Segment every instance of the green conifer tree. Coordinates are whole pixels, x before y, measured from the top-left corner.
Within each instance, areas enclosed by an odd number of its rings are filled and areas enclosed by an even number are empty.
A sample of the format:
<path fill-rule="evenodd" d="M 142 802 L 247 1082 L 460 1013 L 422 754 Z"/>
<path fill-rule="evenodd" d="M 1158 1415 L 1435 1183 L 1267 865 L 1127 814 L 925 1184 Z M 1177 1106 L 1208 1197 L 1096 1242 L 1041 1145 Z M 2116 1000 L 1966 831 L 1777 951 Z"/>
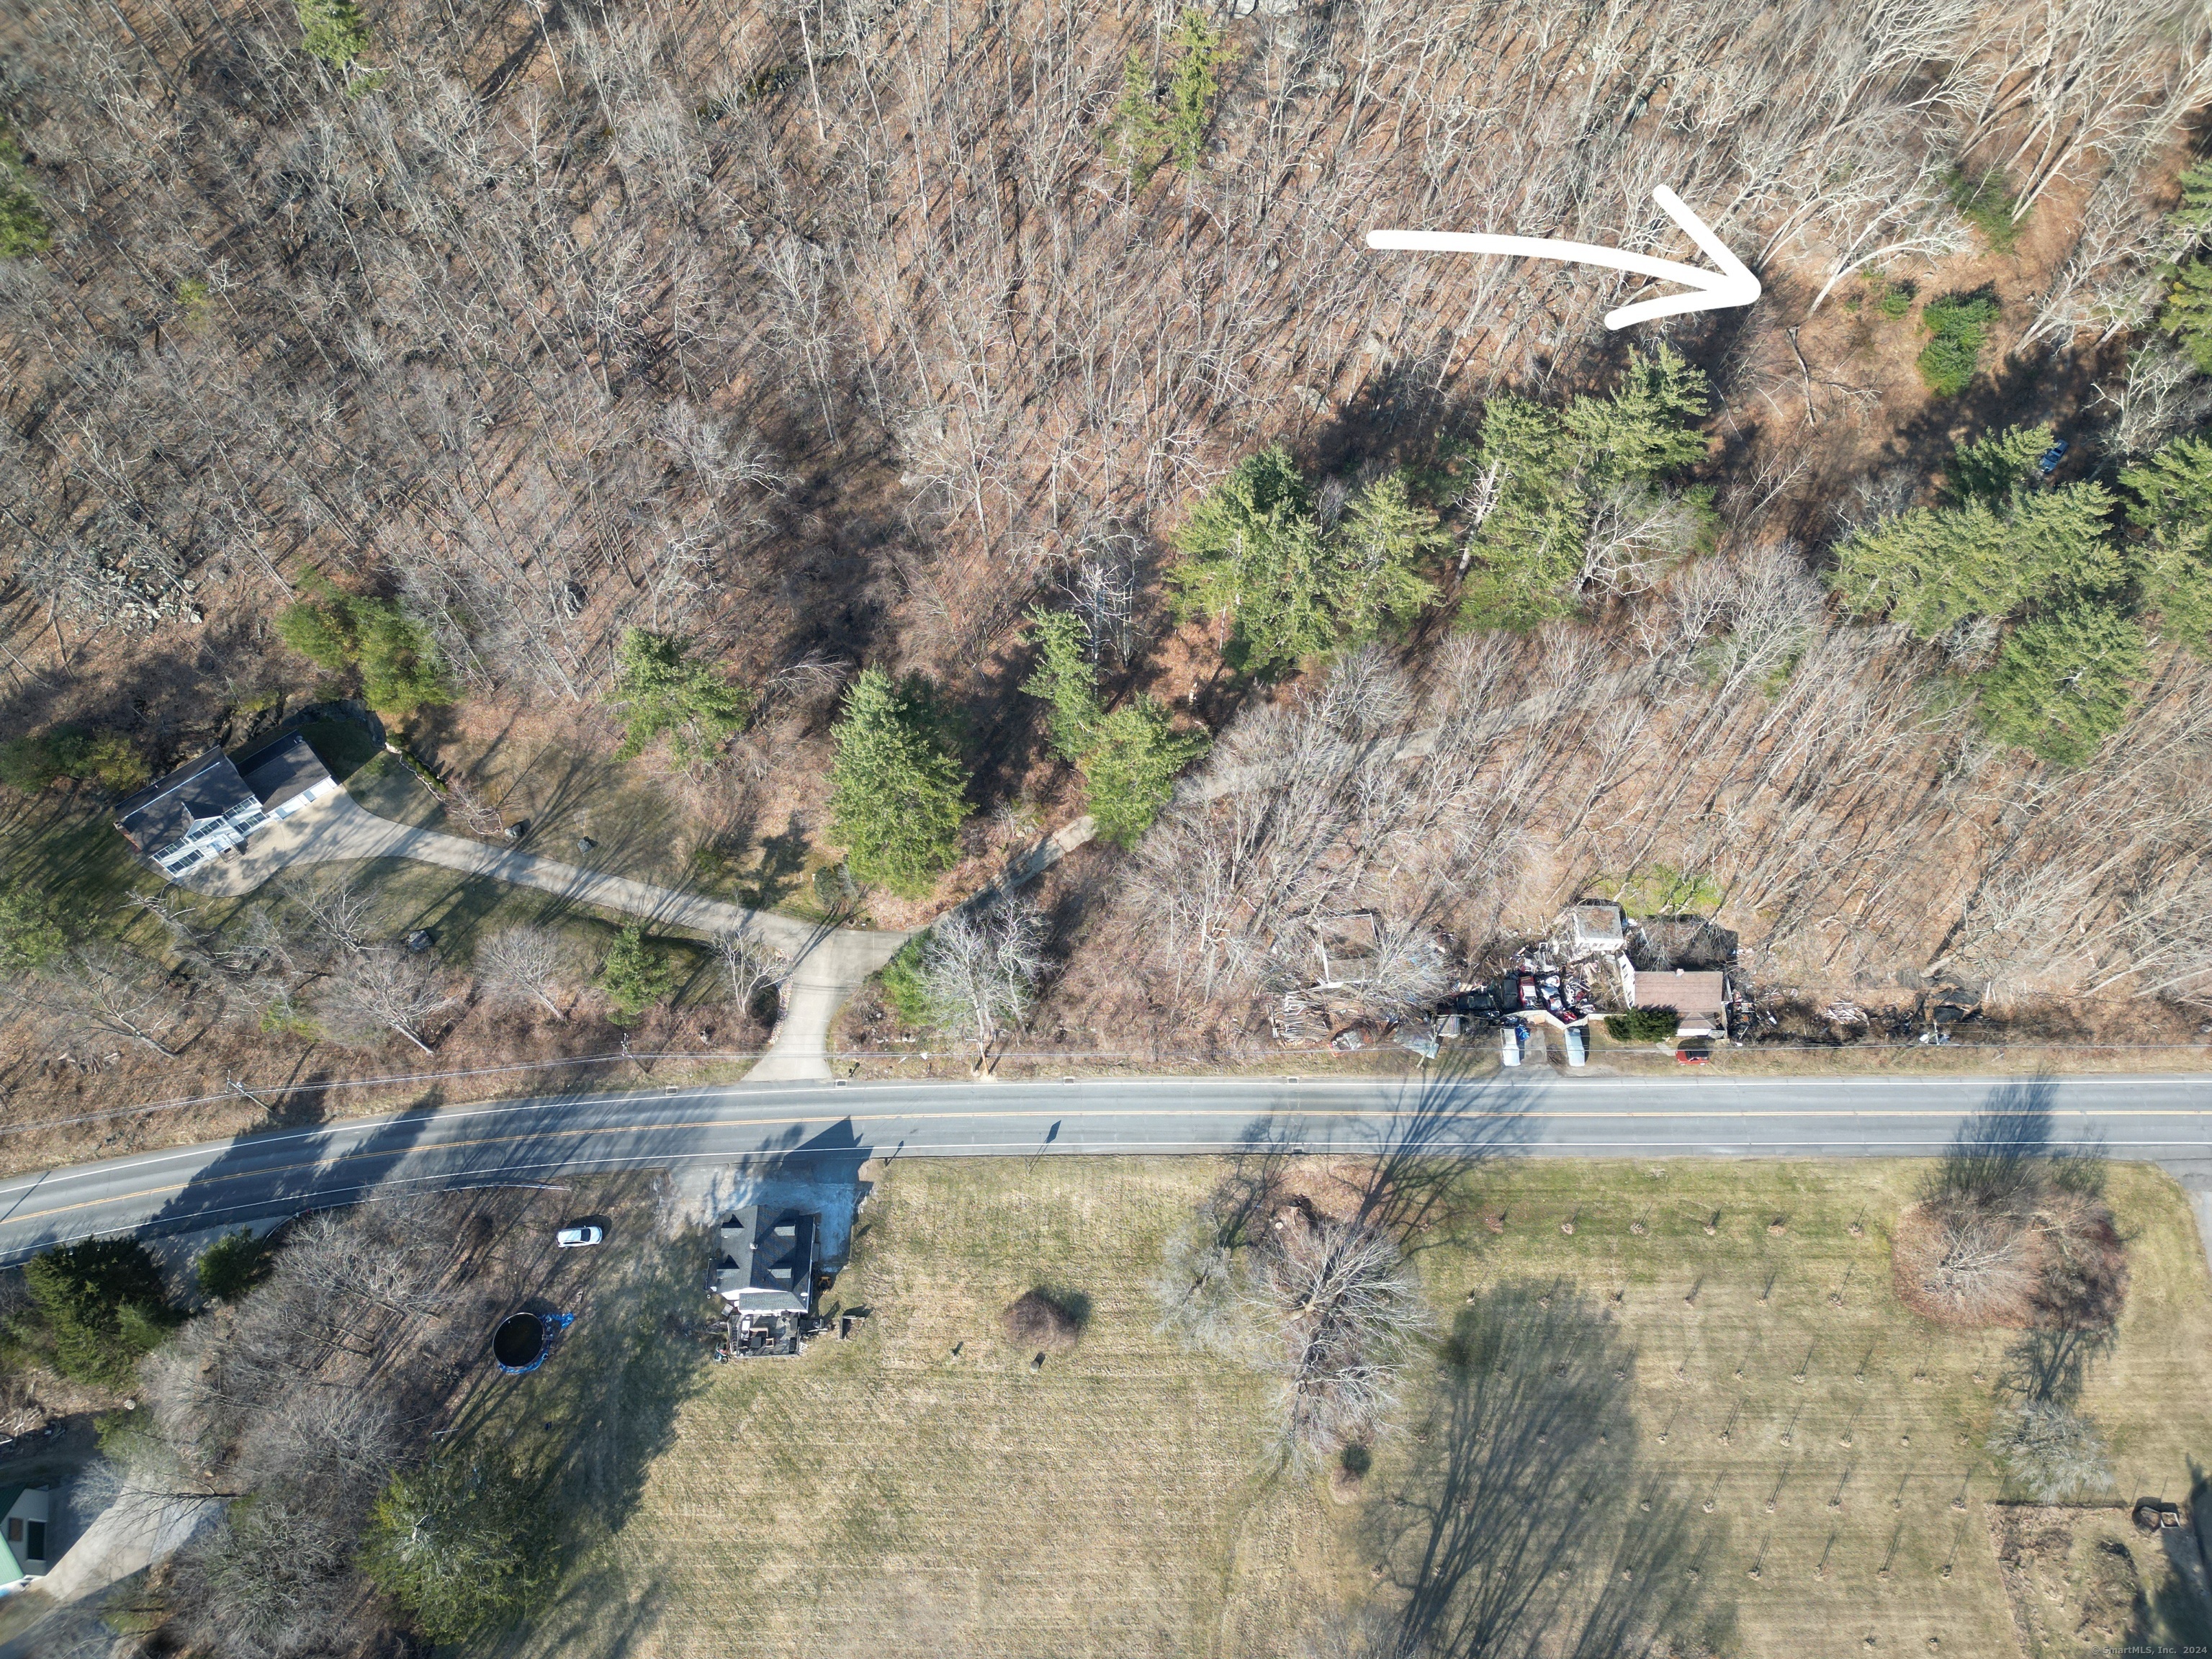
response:
<path fill-rule="evenodd" d="M 302 47 L 343 76 L 355 60 L 368 49 L 372 40 L 365 21 L 355 0 L 295 0 L 296 14 L 302 30 Z"/>
<path fill-rule="evenodd" d="M 942 722 L 921 685 L 896 685 L 880 670 L 866 670 L 847 691 L 842 718 L 835 731 L 836 751 L 830 772 L 832 837 L 847 849 L 854 872 L 904 896 L 919 897 L 958 859 L 958 830 L 966 815 L 966 775 L 949 750 Z"/>
<path fill-rule="evenodd" d="M 2008 630 L 1996 659 L 1982 677 L 1980 714 L 1984 728 L 1996 739 L 2021 746 L 2054 763 L 2075 766 L 2091 759 L 2102 742 L 2124 723 L 2146 662 L 2143 642 L 2138 625 L 2112 605 L 2093 601 L 2040 615 Z"/>
<path fill-rule="evenodd" d="M 178 1317 L 167 1301 L 158 1267 L 143 1244 L 131 1238 L 106 1238 L 56 1247 L 25 1263 L 24 1281 L 56 1369 L 68 1376 L 114 1388 L 128 1385 L 139 1359 L 158 1345 Z"/>
<path fill-rule="evenodd" d="M 404 719 L 423 707 L 453 702 L 453 689 L 428 630 L 397 602 L 349 593 L 337 588 L 318 570 L 310 569 L 300 583 L 304 597 L 278 614 L 276 629 L 287 645 L 330 672 L 358 672 L 365 699 L 380 713 Z"/>
<path fill-rule="evenodd" d="M 17 147 L 4 122 L 0 122 L 0 258 L 21 258 L 46 251 L 52 244 L 54 234 L 52 222 L 34 190 Z"/>
<path fill-rule="evenodd" d="M 1461 587 L 1461 620 L 1466 626 L 1528 629 L 1573 612 L 1579 600 L 1576 586 L 1594 514 L 1603 501 L 1641 502 L 1643 513 L 1663 525 L 1674 555 L 1688 556 L 1711 514 L 1697 490 L 1677 491 L 1668 480 L 1705 456 L 1708 442 L 1698 425 L 1710 407 L 1704 374 L 1664 343 L 1650 356 L 1633 351 L 1614 391 L 1604 397 L 1578 393 L 1562 412 L 1509 393 L 1488 400 L 1474 464 L 1491 491 L 1468 549 L 1473 563 Z"/>
<path fill-rule="evenodd" d="M 636 1024 L 647 1010 L 664 1001 L 676 983 L 678 970 L 664 952 L 646 940 L 641 926 L 634 923 L 623 928 L 609 950 L 597 979 L 613 1011 L 611 1017 L 617 1025 Z"/>
<path fill-rule="evenodd" d="M 1444 544 L 1432 513 L 1413 503 L 1402 474 L 1382 481 L 1353 503 L 1334 531 L 1326 532 L 1316 520 L 1308 483 L 1286 451 L 1277 446 L 1246 458 L 1199 501 L 1172 541 L 1184 556 L 1168 574 L 1185 617 L 1209 617 L 1225 635 L 1226 653 L 1233 667 L 1261 673 L 1291 670 L 1304 659 L 1371 637 L 1388 622 L 1406 620 L 1435 596 L 1433 586 L 1418 573 L 1417 563 Z"/>
<path fill-rule="evenodd" d="M 2032 427 L 2010 426 L 1996 434 L 1956 448 L 1945 470 L 1945 498 L 1954 506 L 1976 501 L 1999 505 L 2033 482 L 2034 464 L 2050 447 L 2055 436 L 2052 428 L 2046 424 Z"/>
<path fill-rule="evenodd" d="M 1123 88 L 1103 134 L 1108 156 L 1126 171 L 1133 188 L 1141 189 L 1170 160 L 1189 175 L 1202 165 L 1205 138 L 1218 98 L 1220 72 L 1234 58 L 1220 31 L 1196 9 L 1185 9 L 1165 44 L 1166 86 L 1158 89 L 1143 53 L 1132 51 L 1124 64 Z"/>
<path fill-rule="evenodd" d="M 732 683 L 716 665 L 694 658 L 689 640 L 634 627 L 626 630 L 617 647 L 613 692 L 624 710 L 626 734 L 618 757 L 631 758 L 665 733 L 677 758 L 688 763 L 708 760 L 744 726 L 755 703 L 751 692 Z"/>
<path fill-rule="evenodd" d="M 1101 838 L 1125 848 L 1135 843 L 1168 802 L 1179 774 L 1206 754 L 1212 740 L 1204 732 L 1176 733 L 1164 707 L 1150 696 L 1104 714 L 1094 727 L 1093 742 L 1079 764 L 1085 781 L 1088 805 Z"/>
<path fill-rule="evenodd" d="M 2141 465 L 2120 473 L 2119 483 L 2128 495 L 2128 518 L 2144 535 L 2129 549 L 2145 605 L 2156 612 L 2165 629 L 2201 654 L 2212 655 L 2212 440 L 2185 436 L 2168 442 Z"/>
<path fill-rule="evenodd" d="M 2098 594 L 2113 586 L 2123 573 L 2118 552 L 2106 533 L 2113 498 L 2100 484 L 2078 483 L 2055 489 L 2018 493 L 1996 504 L 1978 497 L 1958 507 L 1917 508 L 1850 537 L 1838 549 L 1832 583 L 1854 612 L 1888 616 L 1925 639 L 1972 617 L 2002 620 L 2032 602 L 2064 593 Z"/>
<path fill-rule="evenodd" d="M 497 1462 L 447 1456 L 393 1478 L 374 1504 L 364 1532 L 359 1565 L 373 1583 L 405 1611 L 422 1634 L 442 1644 L 490 1634 L 523 1617 L 553 1565 L 549 1510 L 544 1498 Z"/>
<path fill-rule="evenodd" d="M 1091 746 L 1092 731 L 1101 715 L 1097 668 L 1089 657 L 1089 632 L 1081 618 L 1072 612 L 1038 610 L 1030 612 L 1030 636 L 1038 651 L 1038 664 L 1022 690 L 1049 703 L 1053 748 L 1064 760 L 1078 762 Z"/>

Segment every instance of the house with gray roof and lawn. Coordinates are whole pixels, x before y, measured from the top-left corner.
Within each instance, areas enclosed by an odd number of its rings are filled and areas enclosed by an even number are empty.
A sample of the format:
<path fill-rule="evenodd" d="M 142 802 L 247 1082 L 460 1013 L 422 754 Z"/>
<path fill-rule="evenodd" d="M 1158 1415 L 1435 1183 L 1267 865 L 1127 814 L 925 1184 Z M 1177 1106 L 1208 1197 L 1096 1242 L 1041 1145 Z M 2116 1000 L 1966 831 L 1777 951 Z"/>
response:
<path fill-rule="evenodd" d="M 146 861 L 171 879 L 242 847 L 252 833 L 338 791 L 340 787 L 303 736 L 296 731 L 252 749 L 235 759 L 216 746 L 123 800 L 116 810 L 116 825 Z"/>

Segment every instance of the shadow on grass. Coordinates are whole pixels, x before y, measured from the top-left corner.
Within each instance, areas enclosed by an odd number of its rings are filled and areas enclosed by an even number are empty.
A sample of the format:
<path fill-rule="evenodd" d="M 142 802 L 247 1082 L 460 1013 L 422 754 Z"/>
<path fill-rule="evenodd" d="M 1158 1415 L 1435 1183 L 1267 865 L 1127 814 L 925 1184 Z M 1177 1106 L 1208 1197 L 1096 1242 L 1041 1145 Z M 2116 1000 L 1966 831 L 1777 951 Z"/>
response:
<path fill-rule="evenodd" d="M 2091 1365 L 2113 1351 L 2118 1336 L 2113 1326 L 2094 1328 L 2037 1329 L 2024 1334 L 2007 1350 L 1999 1383 L 2000 1391 L 2015 1395 L 2027 1403 L 2056 1403 L 2071 1408 L 2079 1401 Z"/>
<path fill-rule="evenodd" d="M 124 902 L 143 872 L 113 823 L 110 808 L 86 793 L 55 788 L 23 798 L 0 798 L 0 876 L 11 890 L 42 896 L 54 914 L 66 920 L 72 931 L 125 932 L 133 920 Z"/>
<path fill-rule="evenodd" d="M 549 1651 L 629 1652 L 657 1620 L 663 1592 L 652 1566 L 615 1547 L 615 1540 L 637 1508 L 652 1465 L 676 1442 L 678 1415 L 710 1374 L 709 1345 L 691 1334 L 702 1309 L 701 1277 L 708 1253 L 702 1232 L 688 1228 L 672 1242 L 653 1239 L 632 1255 L 601 1256 L 580 1316 L 540 1370 L 524 1379 L 494 1379 L 477 1391 L 454 1426 L 454 1443 L 486 1450 L 499 1445 L 538 1481 L 561 1530 L 562 1570 L 556 1586 L 537 1603 L 524 1626 L 487 1650 L 501 1653 Z M 544 1287 L 550 1301 L 574 1310 L 575 1297 L 556 1284 Z"/>
<path fill-rule="evenodd" d="M 2191 1488 L 2184 1511 L 2191 1516 L 2190 1525 L 2160 1529 L 2160 1540 L 2170 1566 L 2155 1595 L 2138 1598 L 2133 1626 L 2120 1652 L 2203 1652 L 2212 1647 L 2212 1593 L 2206 1589 L 2207 1567 L 2212 1565 L 2212 1476 L 2192 1458 L 2190 1462 Z"/>
<path fill-rule="evenodd" d="M 1723 1647 L 1732 1614 L 1724 1601 L 1702 1593 L 1702 1566 L 1723 1539 L 1723 1523 L 1698 1516 L 1669 1477 L 1640 1466 L 1633 1398 L 1635 1355 L 1595 1299 L 1559 1284 L 1513 1283 L 1489 1291 L 1462 1313 L 1441 1347 L 1434 1386 L 1405 1470 L 1368 1510 L 1369 1544 L 1384 1571 L 1386 1633 L 1379 1650 L 1392 1655 L 1632 1654 L 1698 1642 Z"/>

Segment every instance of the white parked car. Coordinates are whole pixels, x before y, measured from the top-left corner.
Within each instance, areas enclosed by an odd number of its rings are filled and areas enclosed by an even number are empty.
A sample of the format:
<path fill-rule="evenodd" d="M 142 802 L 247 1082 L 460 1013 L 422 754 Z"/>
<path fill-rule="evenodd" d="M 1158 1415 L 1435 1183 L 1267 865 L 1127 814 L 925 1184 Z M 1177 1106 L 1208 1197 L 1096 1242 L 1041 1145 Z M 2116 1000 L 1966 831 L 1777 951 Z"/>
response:
<path fill-rule="evenodd" d="M 562 1249 L 593 1246 L 604 1242 L 605 1231 L 598 1225 L 585 1224 L 564 1228 L 556 1232 L 556 1245 Z"/>

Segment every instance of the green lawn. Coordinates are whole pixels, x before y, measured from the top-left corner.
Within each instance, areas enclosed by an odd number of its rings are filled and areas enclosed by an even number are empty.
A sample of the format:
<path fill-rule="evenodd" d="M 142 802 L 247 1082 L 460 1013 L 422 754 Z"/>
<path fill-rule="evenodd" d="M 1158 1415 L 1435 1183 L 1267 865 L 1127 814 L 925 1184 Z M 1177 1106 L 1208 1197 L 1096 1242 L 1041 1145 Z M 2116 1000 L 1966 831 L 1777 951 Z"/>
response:
<path fill-rule="evenodd" d="M 0 791 L 0 879 L 13 890 L 42 895 L 53 914 L 71 933 L 129 936 L 143 944 L 156 937 L 126 902 L 133 890 L 154 890 L 161 884 L 152 872 L 139 864 L 112 819 L 112 805 L 79 792 L 49 789 L 27 798 Z"/>
<path fill-rule="evenodd" d="M 1589 1620 L 1658 1623 L 1680 1647 L 1783 1656 L 1931 1650 L 1977 1656 L 2012 1651 L 2012 1614 L 1990 1533 L 1998 1488 L 1978 1448 L 2011 1334 L 1939 1333 L 1899 1306 L 1889 1291 L 1887 1224 L 1921 1173 L 1914 1164 L 1522 1163 L 1475 1172 L 1465 1221 L 1425 1234 L 1419 1258 L 1440 1326 L 1354 1503 L 1332 1504 L 1322 1474 L 1285 1471 L 1273 1450 L 1267 1381 L 1156 1335 L 1146 1279 L 1164 1239 L 1219 1173 L 1211 1160 L 897 1161 L 881 1181 L 834 1299 L 875 1310 L 852 1341 L 823 1340 L 801 1358 L 702 1368 L 670 1331 L 680 1310 L 702 1307 L 703 1237 L 602 1260 L 623 1292 L 617 1346 L 633 1366 L 678 1354 L 684 1380 L 645 1390 L 667 1410 L 619 1504 L 597 1506 L 561 1594 L 506 1652 L 713 1656 L 881 1650 L 969 1655 L 1285 1654 L 1332 1615 L 1414 1601 L 1450 1651 L 1478 1651 L 1540 1613 L 1546 1652 Z M 2106 1431 L 2122 1493 L 2187 1497 L 2190 1461 L 2212 1455 L 2212 1412 L 2201 1385 L 2212 1319 L 2205 1262 L 2180 1193 L 2156 1171 L 2117 1166 L 2109 1196 L 2131 1243 L 2133 1287 L 2115 1350 L 2094 1369 L 2082 1404 Z M 1079 1346 L 1036 1370 L 996 1330 L 1005 1304 L 1040 1283 L 1089 1297 L 1092 1314 Z M 516 1389 L 478 1427 L 574 1444 L 583 1424 L 617 1425 L 622 1401 L 574 1388 L 558 1399 Z M 2063 1597 L 2112 1606 L 2110 1555 L 2085 1542 L 2040 1595 L 2073 1654 L 2095 1631 Z M 2183 1640 L 2197 1615 L 2151 1545 L 2135 1538 L 2130 1567 L 2160 1606 L 2149 1633 Z M 2079 1514 L 2080 1538 L 2114 1536 L 2114 1510 Z M 1481 1587 L 1511 1592 L 1515 1613 L 1482 1601 Z"/>

